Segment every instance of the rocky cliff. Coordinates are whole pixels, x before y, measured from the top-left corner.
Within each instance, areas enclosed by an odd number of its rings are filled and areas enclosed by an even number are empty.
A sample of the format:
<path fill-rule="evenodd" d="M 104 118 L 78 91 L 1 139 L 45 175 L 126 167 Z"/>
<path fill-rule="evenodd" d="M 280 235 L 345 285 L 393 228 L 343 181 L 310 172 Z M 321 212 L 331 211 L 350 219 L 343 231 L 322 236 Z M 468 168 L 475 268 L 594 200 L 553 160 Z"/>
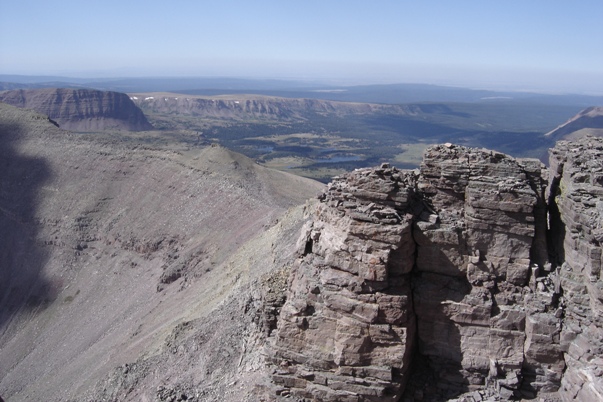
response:
<path fill-rule="evenodd" d="M 377 169 L 361 169 L 334 180 L 313 209 L 298 246 L 299 256 L 293 267 L 287 295 L 268 354 L 275 365 L 273 377 L 277 395 L 307 400 L 350 401 L 418 400 L 439 401 L 463 396 L 467 401 L 532 398 L 538 395 L 565 400 L 600 401 L 603 397 L 600 367 L 603 356 L 600 316 L 603 284 L 600 277 L 603 191 L 603 140 L 591 138 L 575 143 L 559 143 L 551 154 L 551 175 L 537 159 L 514 159 L 501 153 L 446 144 L 427 149 L 420 171 L 406 173 L 385 165 Z"/>
<path fill-rule="evenodd" d="M 115 130 L 140 131 L 153 129 L 140 109 L 123 93 L 85 89 L 48 88 L 48 89 L 14 90 L 0 92 L 0 102 L 4 102 L 17 107 L 31 109 L 47 115 L 59 124 L 62 128 L 74 131 L 92 131 Z"/>
<path fill-rule="evenodd" d="M 315 99 L 289 98 L 255 95 L 226 95 L 207 97 L 168 93 L 131 94 L 132 101 L 146 112 L 157 114 L 175 114 L 196 116 L 204 118 L 247 121 L 260 120 L 303 120 L 316 115 L 332 115 L 365 114 L 380 112 L 396 113 L 409 115 L 419 113 L 420 106 L 370 104 L 366 103 L 339 102 Z"/>
<path fill-rule="evenodd" d="M 551 239 L 555 253 L 553 257 L 556 264 L 559 280 L 558 292 L 562 311 L 562 324 L 560 328 L 559 340 L 567 368 L 562 378 L 560 392 L 566 400 L 595 401 L 603 400 L 603 283 L 601 279 L 603 228 L 603 140 L 593 138 L 585 138 L 577 142 L 559 142 L 551 154 L 551 174 L 548 195 L 551 212 Z"/>
<path fill-rule="evenodd" d="M 74 134 L 56 127 L 45 115 L 0 104 L 0 367 L 0 396 L 11 401 L 271 401 L 489 401 L 519 399 L 600 401 L 602 397 L 602 334 L 603 139 L 586 138 L 576 142 L 559 142 L 551 152 L 550 170 L 534 159 L 514 159 L 498 152 L 444 144 L 427 149 L 420 170 L 405 172 L 389 166 L 357 170 L 336 178 L 327 186 L 259 166 L 251 160 L 220 147 L 181 150 Z M 318 190 L 322 193 L 305 207 L 305 218 L 299 205 Z"/>

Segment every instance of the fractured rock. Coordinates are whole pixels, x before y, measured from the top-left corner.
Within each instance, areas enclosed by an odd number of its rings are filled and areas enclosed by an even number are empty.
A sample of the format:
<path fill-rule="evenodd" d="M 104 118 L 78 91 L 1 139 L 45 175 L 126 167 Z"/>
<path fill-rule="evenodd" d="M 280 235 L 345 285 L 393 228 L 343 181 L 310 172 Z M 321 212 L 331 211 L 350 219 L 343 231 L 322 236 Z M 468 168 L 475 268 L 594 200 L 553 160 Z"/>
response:
<path fill-rule="evenodd" d="M 304 400 L 360 401 L 397 400 L 407 389 L 404 398 L 430 400 L 466 400 L 546 397 L 567 400 L 601 400 L 602 335 L 599 314 L 602 300 L 600 283 L 603 199 L 603 140 L 590 139 L 578 144 L 560 143 L 552 152 L 551 177 L 538 160 L 513 158 L 497 152 L 447 144 L 427 148 L 420 173 L 399 171 L 386 165 L 372 169 L 360 169 L 334 180 L 315 206 L 298 244 L 299 256 L 293 265 L 287 298 L 267 355 L 277 366 L 273 380 L 282 387 L 279 393 Z"/>
<path fill-rule="evenodd" d="M 552 174 L 549 190 L 549 203 L 556 214 L 551 214 L 557 229 L 552 242 L 555 249 L 559 274 L 559 282 L 563 297 L 563 325 L 559 334 L 567 367 L 561 381 L 560 395 L 566 400 L 577 400 L 591 402 L 603 400 L 603 373 L 601 369 L 603 362 L 603 300 L 601 272 L 603 220 L 603 141 L 598 138 L 587 137 L 575 142 L 559 141 L 551 153 L 550 163 Z"/>
<path fill-rule="evenodd" d="M 275 363 L 285 361 L 274 376 L 274 382 L 290 389 L 290 394 L 296 397 L 328 401 L 396 401 L 399 397 L 407 377 L 416 335 L 409 276 L 414 264 L 415 243 L 412 238 L 413 216 L 422 210 L 414 192 L 416 177 L 411 173 L 403 173 L 386 165 L 378 169 L 360 169 L 332 182 L 312 212 L 312 223 L 306 227 L 299 245 L 300 256 L 295 262 L 290 279 L 287 301 L 282 309 L 276 335 L 270 353 Z"/>

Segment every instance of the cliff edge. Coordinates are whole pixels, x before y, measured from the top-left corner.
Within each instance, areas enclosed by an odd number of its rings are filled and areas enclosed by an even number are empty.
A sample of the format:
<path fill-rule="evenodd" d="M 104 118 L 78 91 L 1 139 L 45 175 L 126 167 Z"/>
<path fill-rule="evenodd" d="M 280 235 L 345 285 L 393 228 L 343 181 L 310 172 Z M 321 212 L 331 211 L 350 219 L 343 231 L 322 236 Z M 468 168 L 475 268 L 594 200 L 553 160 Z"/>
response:
<path fill-rule="evenodd" d="M 116 92 L 85 89 L 47 88 L 48 89 L 12 90 L 0 92 L 0 101 L 21 108 L 31 109 L 47 115 L 65 129 L 75 131 L 93 131 L 114 130 L 137 131 L 151 130 L 153 128 L 143 113 L 126 94 Z"/>
<path fill-rule="evenodd" d="M 330 401 L 442 401 L 461 397 L 465 400 L 508 400 L 546 396 L 554 400 L 601 401 L 603 392 L 600 369 L 603 356 L 600 314 L 603 284 L 600 278 L 603 198 L 603 139 L 587 138 L 574 143 L 560 142 L 551 152 L 551 173 L 535 159 L 516 159 L 497 152 L 445 144 L 428 148 L 419 171 L 406 172 L 384 165 L 379 168 L 357 170 L 332 181 L 311 212 L 298 246 L 298 257 L 293 266 L 286 298 L 268 354 L 275 365 L 273 376 L 277 398 Z"/>

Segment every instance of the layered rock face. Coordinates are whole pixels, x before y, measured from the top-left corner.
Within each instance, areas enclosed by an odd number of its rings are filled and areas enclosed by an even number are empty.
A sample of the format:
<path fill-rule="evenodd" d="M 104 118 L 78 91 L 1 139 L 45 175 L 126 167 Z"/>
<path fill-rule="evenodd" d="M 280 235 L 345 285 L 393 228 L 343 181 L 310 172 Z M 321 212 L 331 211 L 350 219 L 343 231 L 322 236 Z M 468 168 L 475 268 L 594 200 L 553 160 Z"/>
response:
<path fill-rule="evenodd" d="M 275 364 L 282 364 L 274 377 L 275 382 L 285 387 L 283 394 L 323 401 L 355 401 L 359 400 L 394 401 L 399 398 L 407 374 L 416 332 L 411 303 L 410 273 L 413 267 L 415 244 L 412 238 L 415 177 L 412 173 L 403 174 L 396 169 L 385 168 L 376 170 L 366 169 L 357 171 L 332 183 L 313 213 L 313 221 L 306 226 L 299 245 L 302 255 L 294 265 L 287 302 L 281 312 L 279 326 L 272 352 Z"/>
<path fill-rule="evenodd" d="M 592 138 L 586 138 L 578 142 L 559 142 L 551 154 L 551 182 L 549 188 L 550 203 L 553 213 L 551 214 L 556 230 L 552 239 L 556 247 L 555 261 L 560 265 L 559 273 L 560 277 L 561 301 L 564 307 L 564 316 L 560 339 L 567 367 L 561 383 L 560 393 L 565 400 L 594 401 L 603 401 L 603 283 L 601 279 L 603 228 L 603 140 Z"/>
<path fill-rule="evenodd" d="M 447 400 L 469 392 L 473 401 L 532 397 L 542 395 L 590 401 L 601 400 L 601 287 L 600 281 L 603 197 L 603 167 L 599 159 L 603 151 L 603 141 L 592 139 L 572 145 L 561 143 L 552 153 L 553 176 L 547 194 L 548 174 L 541 163 L 533 159 L 517 159 L 495 152 L 445 144 L 427 149 L 420 172 L 403 172 L 387 167 L 358 170 L 333 181 L 312 211 L 311 220 L 300 238 L 299 255 L 291 274 L 288 295 L 268 354 L 277 366 L 273 378 L 279 394 L 307 400 L 359 401 L 396 400 L 405 392 L 404 400 Z"/>
<path fill-rule="evenodd" d="M 246 121 L 253 120 L 305 120 L 308 116 L 323 115 L 336 115 L 365 114 L 379 112 L 396 113 L 406 115 L 419 113 L 421 109 L 417 106 L 372 104 L 363 103 L 339 102 L 315 99 L 302 99 L 284 98 L 255 95 L 226 95 L 211 97 L 204 97 L 189 95 L 153 93 L 133 94 L 130 99 L 146 112 L 152 113 L 189 115 L 212 119 L 222 119 Z"/>
<path fill-rule="evenodd" d="M 515 160 L 500 153 L 450 146 L 440 146 L 428 150 L 425 155 L 419 187 L 432 211 L 429 221 L 420 218 L 415 225 L 414 236 L 418 245 L 414 286 L 414 310 L 418 320 L 419 351 L 427 360 L 437 379 L 442 396 L 489 387 L 506 398 L 521 392 L 529 397 L 537 390 L 553 391 L 558 388 L 564 365 L 560 350 L 558 333 L 560 321 L 556 315 L 555 295 L 538 278 L 541 271 L 545 275 L 551 268 L 547 261 L 546 236 L 545 182 L 542 176 L 540 163 L 534 160 Z"/>
<path fill-rule="evenodd" d="M 46 89 L 14 90 L 0 92 L 0 101 L 21 108 L 31 109 L 47 115 L 65 129 L 76 131 L 88 131 L 117 130 L 138 131 L 149 130 L 153 128 L 141 111 L 126 94 L 116 92 L 81 89 L 50 88 Z"/>

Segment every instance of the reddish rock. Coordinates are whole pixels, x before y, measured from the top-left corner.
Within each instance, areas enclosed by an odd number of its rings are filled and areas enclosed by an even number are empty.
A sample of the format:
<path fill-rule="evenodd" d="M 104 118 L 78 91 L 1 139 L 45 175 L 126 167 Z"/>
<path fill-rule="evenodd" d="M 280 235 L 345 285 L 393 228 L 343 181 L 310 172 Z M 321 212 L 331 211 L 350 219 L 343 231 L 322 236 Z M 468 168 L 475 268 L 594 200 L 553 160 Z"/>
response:
<path fill-rule="evenodd" d="M 408 372 L 416 334 L 409 275 L 412 269 L 415 249 L 412 233 L 413 209 L 419 204 L 414 195 L 415 176 L 411 173 L 403 174 L 396 169 L 385 166 L 379 169 L 361 169 L 333 181 L 312 211 L 312 224 L 306 227 L 300 242 L 300 255 L 292 270 L 287 301 L 282 310 L 275 339 L 270 351 L 274 362 L 287 361 L 292 394 L 315 400 L 394 401 L 400 397 Z M 303 373 L 313 372 L 312 378 L 304 382 L 299 381 Z"/>
<path fill-rule="evenodd" d="M 576 144 L 560 143 L 552 152 L 550 185 L 547 193 L 548 173 L 538 160 L 512 158 L 501 153 L 446 144 L 427 149 L 419 175 L 386 167 L 358 170 L 333 181 L 312 212 L 312 221 L 306 226 L 299 243 L 300 255 L 292 271 L 288 295 L 269 354 L 274 362 L 287 362 L 291 394 L 311 400 L 395 400 L 406 390 L 408 397 L 420 396 L 426 400 L 443 400 L 463 394 L 505 399 L 557 394 L 565 400 L 601 400 L 602 329 L 600 319 L 603 286 L 600 281 L 603 201 L 603 140 L 589 139 Z M 417 368 L 409 378 L 412 351 Z M 312 373 L 311 380 L 300 373 Z"/>

